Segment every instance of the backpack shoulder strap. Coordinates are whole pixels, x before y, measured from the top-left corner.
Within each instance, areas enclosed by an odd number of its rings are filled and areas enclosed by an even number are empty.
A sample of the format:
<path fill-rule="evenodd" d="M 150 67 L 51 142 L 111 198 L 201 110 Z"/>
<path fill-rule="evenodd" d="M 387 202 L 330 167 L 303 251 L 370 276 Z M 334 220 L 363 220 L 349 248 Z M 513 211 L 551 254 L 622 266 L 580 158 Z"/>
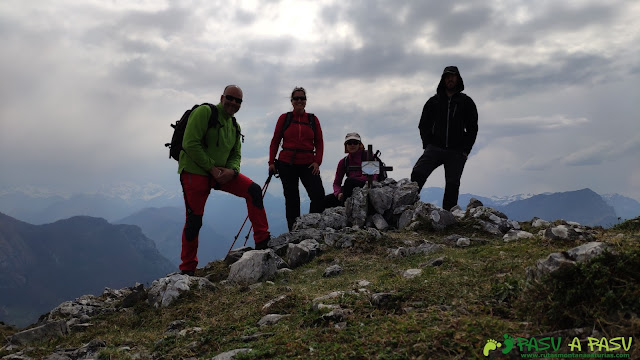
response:
<path fill-rule="evenodd" d="M 209 118 L 208 128 L 216 127 L 218 124 L 218 111 L 216 106 L 212 104 L 208 103 L 203 103 L 202 105 L 208 105 L 211 111 L 211 114 Z"/>
<path fill-rule="evenodd" d="M 233 125 L 236 130 L 236 135 L 241 138 L 242 143 L 244 143 L 244 139 L 245 137 L 241 132 L 240 127 L 235 117 L 232 117 L 232 121 Z"/>
<path fill-rule="evenodd" d="M 291 112 L 287 112 L 286 115 L 282 130 L 281 134 L 281 138 L 284 138 L 284 134 L 286 130 L 290 125 L 292 121 L 293 113 Z"/>
<path fill-rule="evenodd" d="M 315 136 L 316 128 L 315 115 L 312 113 L 308 113 L 308 120 L 313 131 Z"/>
<path fill-rule="evenodd" d="M 349 163 L 348 159 L 349 155 L 346 155 L 344 158 L 345 174 L 348 174 Z"/>

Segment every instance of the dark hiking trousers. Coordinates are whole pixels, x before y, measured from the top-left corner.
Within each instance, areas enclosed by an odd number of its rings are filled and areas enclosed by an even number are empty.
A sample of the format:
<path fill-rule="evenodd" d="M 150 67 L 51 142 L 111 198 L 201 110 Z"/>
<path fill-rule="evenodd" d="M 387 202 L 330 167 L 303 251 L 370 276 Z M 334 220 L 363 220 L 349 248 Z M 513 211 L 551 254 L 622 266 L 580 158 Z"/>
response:
<path fill-rule="evenodd" d="M 417 182 L 421 190 L 431 173 L 440 165 L 444 165 L 446 183 L 443 200 L 443 208 L 448 211 L 457 204 L 461 177 L 467 158 L 461 151 L 443 149 L 433 145 L 428 145 L 414 166 L 411 175 L 411 181 Z"/>
<path fill-rule="evenodd" d="M 324 211 L 324 198 L 325 194 L 324 189 L 320 175 L 312 175 L 313 168 L 309 168 L 310 164 L 289 164 L 278 161 L 277 166 L 279 175 L 282 183 L 285 200 L 286 216 L 289 230 L 291 231 L 297 217 L 300 217 L 300 207 L 299 180 L 303 184 L 310 200 L 310 213 L 320 213 Z"/>
<path fill-rule="evenodd" d="M 368 182 L 352 178 L 347 178 L 344 183 L 342 187 L 343 198 L 342 201 L 338 200 L 337 196 L 332 193 L 325 197 L 325 208 L 330 208 L 340 206 L 344 206 L 345 200 L 352 196 L 354 188 L 362 188 Z"/>

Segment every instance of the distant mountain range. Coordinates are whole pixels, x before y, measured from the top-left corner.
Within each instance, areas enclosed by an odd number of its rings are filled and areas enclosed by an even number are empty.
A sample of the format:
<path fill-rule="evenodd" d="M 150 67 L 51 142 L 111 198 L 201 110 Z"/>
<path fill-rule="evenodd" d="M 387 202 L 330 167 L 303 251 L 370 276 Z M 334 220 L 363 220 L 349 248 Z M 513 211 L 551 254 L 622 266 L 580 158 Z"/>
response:
<path fill-rule="evenodd" d="M 31 224 L 40 225 L 80 215 L 102 218 L 114 224 L 127 224 L 139 226 L 145 235 L 156 242 L 159 251 L 177 267 L 180 261 L 181 234 L 185 218 L 182 194 L 172 193 L 152 184 L 141 186 L 126 184 L 110 188 L 106 188 L 96 193 L 67 195 L 55 194 L 41 188 L 25 187 L 0 192 L 0 211 L 13 217 Z M 225 257 L 247 214 L 245 200 L 222 192 L 213 191 L 207 202 L 198 254 L 201 263 L 205 263 Z M 269 213 L 269 222 L 272 235 L 276 236 L 287 231 L 283 200 L 266 193 L 264 201 Z M 242 244 L 251 225 L 248 220 L 236 243 Z M 246 244 L 253 246 L 253 239 L 251 235 Z"/>
<path fill-rule="evenodd" d="M 26 187 L 0 190 L 0 211 L 17 219 L 33 224 L 44 224 L 78 215 L 84 215 L 103 218 L 112 223 L 126 223 L 122 220 L 133 222 L 129 217 L 145 209 L 154 208 L 183 208 L 182 194 L 169 191 L 155 184 L 138 185 L 134 184 L 122 184 L 107 188 L 103 188 L 91 194 L 57 194 L 42 188 Z M 208 201 L 205 213 L 205 225 L 211 226 L 212 236 L 221 236 L 225 239 L 233 238 L 246 216 L 246 208 L 243 200 L 221 192 L 214 191 Z M 524 206 L 533 206 L 534 202 L 525 202 L 523 206 L 515 204 L 539 196 L 550 196 L 545 202 L 552 208 L 568 208 L 566 204 L 558 207 L 554 202 L 578 201 L 581 194 L 587 195 L 586 191 L 569 198 L 562 193 L 524 194 L 489 197 L 475 194 L 461 193 L 459 199 L 459 204 L 464 208 L 472 197 L 479 199 L 487 206 L 506 211 L 514 211 L 514 216 L 518 217 L 528 215 L 525 210 L 514 210 Z M 609 206 L 613 207 L 615 214 L 611 214 L 608 209 L 602 208 L 593 211 L 605 211 L 606 213 L 586 217 L 587 221 L 584 225 L 600 225 L 607 226 L 617 223 L 617 218 L 624 220 L 640 216 L 640 203 L 634 199 L 617 194 L 605 194 L 600 196 Z M 284 199 L 267 193 L 265 200 L 273 235 L 277 235 L 287 230 L 284 215 Z M 441 206 L 443 192 L 442 188 L 428 187 L 421 190 L 421 200 Z M 140 226 L 147 236 L 158 242 L 162 242 L 150 234 L 147 226 L 141 221 L 132 223 Z M 308 209 L 308 203 L 303 199 L 302 209 L 303 213 Z M 569 219 L 573 213 L 562 213 L 562 218 Z M 606 217 L 616 217 L 614 223 L 602 223 L 611 220 Z M 534 215 L 542 218 L 545 213 Z M 555 214 L 550 212 L 549 218 Z"/>
<path fill-rule="evenodd" d="M 548 220 L 562 219 L 577 222 L 581 224 L 608 227 L 612 226 L 618 223 L 618 219 L 615 211 L 613 207 L 607 204 L 601 196 L 589 189 L 582 189 L 582 190 L 544 195 L 537 195 L 527 199 L 510 203 L 506 205 L 496 208 L 507 215 L 511 219 L 521 221 L 530 220 L 535 216 Z"/>
<path fill-rule="evenodd" d="M 39 316 L 61 303 L 85 294 L 99 294 L 107 287 L 118 289 L 132 285 L 136 282 L 147 283 L 176 270 L 175 266 L 159 253 L 154 242 L 145 236 L 137 226 L 127 225 L 113 225 L 102 219 L 85 216 L 78 216 L 44 225 L 32 225 L 0 213 L 0 321 L 24 327 L 36 321 Z"/>
<path fill-rule="evenodd" d="M 640 216 L 640 202 L 618 194 L 601 196 L 588 188 L 574 191 L 538 194 L 539 195 L 528 194 L 514 195 L 506 197 L 485 197 L 467 193 L 459 195 L 458 204 L 464 209 L 472 197 L 479 200 L 486 206 L 502 211 L 511 219 L 521 221 L 527 221 L 535 217 L 551 221 L 558 219 L 577 222 L 584 225 L 610 227 L 622 221 Z M 421 200 L 441 206 L 444 189 L 433 187 L 421 189 Z"/>

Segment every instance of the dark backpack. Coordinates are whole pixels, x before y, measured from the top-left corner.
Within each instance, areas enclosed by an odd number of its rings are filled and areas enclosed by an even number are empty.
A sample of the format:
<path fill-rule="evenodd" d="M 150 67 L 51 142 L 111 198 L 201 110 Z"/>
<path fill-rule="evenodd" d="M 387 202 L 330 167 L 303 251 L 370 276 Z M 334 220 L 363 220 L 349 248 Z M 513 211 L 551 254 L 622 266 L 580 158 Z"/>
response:
<path fill-rule="evenodd" d="M 293 121 L 293 113 L 291 112 L 287 112 L 285 120 L 281 134 L 281 138 L 284 138 L 284 134 L 285 130 L 289 127 L 292 122 L 294 123 L 306 125 L 311 127 L 314 134 L 315 139 L 316 127 L 315 117 L 313 113 L 308 113 L 308 118 L 309 122 L 307 123 L 303 122 Z"/>
<path fill-rule="evenodd" d="M 218 126 L 218 112 L 216 106 L 208 103 L 204 103 L 200 105 L 196 104 L 190 109 L 185 111 L 181 118 L 174 124 L 169 124 L 174 130 L 174 132 L 170 143 L 166 143 L 164 147 L 168 147 L 170 151 L 169 156 L 177 161 L 179 160 L 180 153 L 183 149 L 182 144 L 185 131 L 190 114 L 198 107 L 202 105 L 206 105 L 210 107 L 211 111 L 207 129 Z M 242 142 L 244 142 L 244 135 L 241 133 L 235 117 L 232 117 L 232 121 L 238 136 L 242 138 Z M 203 140 L 203 145 L 207 148 L 206 135 Z"/>
<path fill-rule="evenodd" d="M 374 155 L 375 159 L 379 161 L 380 170 L 376 181 L 380 182 L 386 179 L 387 177 L 387 171 L 383 168 L 385 168 L 385 164 L 380 159 L 378 155 L 382 153 L 378 150 Z M 348 159 L 349 157 L 347 154 L 344 159 L 345 171 L 348 175 L 349 163 Z"/>

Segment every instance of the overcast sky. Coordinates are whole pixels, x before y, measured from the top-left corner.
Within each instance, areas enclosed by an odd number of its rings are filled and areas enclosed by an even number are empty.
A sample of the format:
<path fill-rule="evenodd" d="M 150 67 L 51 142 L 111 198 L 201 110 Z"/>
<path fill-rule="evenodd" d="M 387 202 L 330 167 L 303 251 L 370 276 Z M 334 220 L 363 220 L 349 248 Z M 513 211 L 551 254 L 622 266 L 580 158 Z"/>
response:
<path fill-rule="evenodd" d="M 176 162 L 169 159 L 164 143 L 172 138 L 170 124 L 195 103 L 218 102 L 225 84 L 237 84 L 244 90 L 244 103 L 237 116 L 246 138 L 243 148 L 242 172 L 262 184 L 266 180 L 268 149 L 278 115 L 291 109 L 289 95 L 296 85 L 308 89 L 307 111 L 316 113 L 323 128 L 326 150 L 321 168 L 326 192 L 330 191 L 336 164 L 343 156 L 343 140 L 346 132 L 359 131 L 365 143 L 381 150 L 383 160 L 394 168 L 391 178 L 407 178 L 422 150 L 417 126 L 424 102 L 434 94 L 444 66 L 458 65 L 465 84 L 465 92 L 478 104 L 479 133 L 462 178 L 461 192 L 486 196 L 578 190 L 587 187 L 601 194 L 618 193 L 640 200 L 640 1 L 560 1 L 498 0 L 445 2 L 437 0 L 192 1 L 4 0 L 0 2 L 0 165 L 0 190 L 28 184 L 62 192 L 92 192 L 102 187 L 124 183 L 160 185 L 172 191 L 180 191 Z M 440 168 L 428 180 L 426 186 L 444 186 L 444 173 Z M 279 180 L 269 190 L 282 193 Z"/>

